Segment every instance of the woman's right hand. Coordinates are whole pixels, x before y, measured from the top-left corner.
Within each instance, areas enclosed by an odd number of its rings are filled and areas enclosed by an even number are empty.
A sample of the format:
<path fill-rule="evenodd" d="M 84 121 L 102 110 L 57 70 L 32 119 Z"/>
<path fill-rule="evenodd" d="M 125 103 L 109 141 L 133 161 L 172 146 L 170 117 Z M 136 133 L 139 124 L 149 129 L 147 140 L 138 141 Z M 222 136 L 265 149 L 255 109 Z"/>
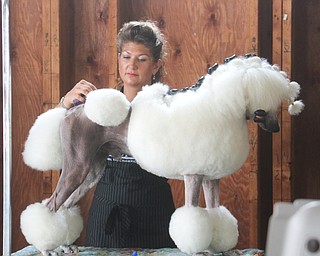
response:
<path fill-rule="evenodd" d="M 65 108 L 69 109 L 74 106 L 77 105 L 84 103 L 85 103 L 86 97 L 88 93 L 92 91 L 97 89 L 93 84 L 85 80 L 81 80 L 64 96 L 63 100 L 64 101 L 58 105 L 60 105 Z"/>

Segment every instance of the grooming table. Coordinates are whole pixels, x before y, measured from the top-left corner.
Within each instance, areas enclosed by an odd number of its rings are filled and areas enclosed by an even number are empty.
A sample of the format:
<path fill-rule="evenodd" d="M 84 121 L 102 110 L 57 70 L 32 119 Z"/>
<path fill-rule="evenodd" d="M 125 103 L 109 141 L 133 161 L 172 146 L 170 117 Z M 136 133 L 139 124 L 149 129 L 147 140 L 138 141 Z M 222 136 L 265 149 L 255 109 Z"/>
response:
<path fill-rule="evenodd" d="M 189 254 L 182 253 L 179 249 L 164 248 L 162 249 L 136 249 L 126 248 L 122 249 L 102 248 L 83 247 L 79 247 L 79 254 L 65 254 L 68 255 L 90 256 L 97 255 L 95 256 L 102 255 L 128 255 L 133 256 L 131 255 L 144 256 L 185 256 Z M 223 253 L 215 254 L 203 253 L 205 254 L 198 254 L 196 255 L 215 256 L 235 256 L 239 255 L 248 256 L 264 256 L 264 252 L 260 250 L 256 249 L 247 249 L 243 250 L 234 250 Z M 28 246 L 10 255 L 13 256 L 37 256 L 42 254 L 38 251 L 35 247 L 31 246 Z"/>

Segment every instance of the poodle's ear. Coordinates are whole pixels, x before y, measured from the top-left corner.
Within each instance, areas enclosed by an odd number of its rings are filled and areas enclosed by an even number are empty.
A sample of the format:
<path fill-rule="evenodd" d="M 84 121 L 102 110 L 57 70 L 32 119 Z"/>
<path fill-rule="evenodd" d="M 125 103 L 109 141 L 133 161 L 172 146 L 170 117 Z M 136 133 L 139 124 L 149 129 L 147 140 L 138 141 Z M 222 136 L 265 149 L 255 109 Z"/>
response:
<path fill-rule="evenodd" d="M 85 102 L 84 110 L 88 118 L 93 122 L 98 124 L 102 126 L 117 126 L 123 122 L 127 116 L 131 106 L 130 102 L 126 99 L 125 95 L 117 90 L 113 89 L 99 89 L 89 93 L 87 96 L 86 103 Z"/>
<path fill-rule="evenodd" d="M 34 169 L 42 171 L 53 170 L 57 170 L 62 168 L 62 151 L 60 141 L 60 131 L 59 129 L 61 121 L 65 118 L 66 109 L 62 108 L 56 108 L 47 111 L 39 116 L 30 130 L 27 140 L 26 139 L 24 150 L 22 154 L 25 164 L 29 166 Z"/>
<path fill-rule="evenodd" d="M 290 115 L 297 115 L 301 113 L 304 108 L 304 104 L 301 100 L 298 100 L 291 102 L 288 108 L 288 111 Z"/>
<path fill-rule="evenodd" d="M 304 103 L 300 100 L 294 100 L 299 96 L 300 90 L 300 86 L 297 82 L 293 81 L 291 82 L 290 82 L 288 87 L 289 93 L 289 104 L 288 111 L 290 115 L 298 115 L 304 108 Z"/>

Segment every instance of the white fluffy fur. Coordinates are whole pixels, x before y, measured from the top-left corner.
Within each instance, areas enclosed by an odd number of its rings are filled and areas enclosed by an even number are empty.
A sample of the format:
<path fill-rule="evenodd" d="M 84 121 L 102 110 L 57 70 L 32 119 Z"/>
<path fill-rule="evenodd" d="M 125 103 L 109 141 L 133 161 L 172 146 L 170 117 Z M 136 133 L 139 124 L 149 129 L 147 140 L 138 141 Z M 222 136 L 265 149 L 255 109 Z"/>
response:
<path fill-rule="evenodd" d="M 247 137 L 246 121 L 238 118 L 241 112 L 234 108 L 232 109 L 239 114 L 231 114 L 216 106 L 215 111 L 210 107 L 210 102 L 216 101 L 214 96 L 212 100 L 207 90 L 203 90 L 200 92 L 194 92 L 190 91 L 176 95 L 172 100 L 154 92 L 161 92 L 166 86 L 159 84 L 155 84 L 149 87 L 144 87 L 143 91 L 138 94 L 133 103 L 131 118 L 128 131 L 128 144 L 130 151 L 141 166 L 157 175 L 166 177 L 182 179 L 182 176 L 186 174 L 206 174 L 210 171 L 210 176 L 217 178 L 232 173 L 235 169 L 239 169 L 246 158 L 249 148 Z M 214 121 L 221 120 L 230 119 L 230 115 L 238 120 L 224 128 L 224 122 Z M 234 154 L 239 145 L 243 145 L 240 154 Z M 222 129 L 227 136 L 220 136 Z M 223 143 L 224 147 L 217 147 L 214 145 L 222 145 Z"/>
<path fill-rule="evenodd" d="M 213 233 L 212 238 L 211 244 L 209 250 L 214 253 L 222 252 L 227 251 L 235 247 L 238 241 L 238 224 L 236 218 L 232 215 L 228 209 L 223 206 L 219 206 L 219 207 L 208 210 L 212 228 L 213 228 L 212 233 Z"/>
<path fill-rule="evenodd" d="M 191 207 L 183 206 L 185 207 L 178 208 L 173 214 L 170 221 L 169 230 L 170 235 L 179 249 L 184 252 L 189 253 L 193 253 L 205 251 L 209 246 L 211 242 L 212 238 L 212 228 L 208 213 L 204 208 L 195 207 Z"/>
<path fill-rule="evenodd" d="M 125 95 L 117 90 L 113 89 L 101 89 L 90 92 L 87 96 L 86 102 L 84 108 L 84 109 L 87 116 L 90 120 L 102 126 L 116 126 L 120 124 L 124 121 L 128 114 L 130 107 L 130 102 L 126 99 Z"/>
<path fill-rule="evenodd" d="M 29 166 L 34 169 L 44 171 L 50 170 L 61 169 L 62 167 L 62 153 L 60 141 L 60 132 L 59 130 L 60 124 L 64 117 L 65 117 L 66 109 L 62 108 L 56 108 L 47 111 L 39 116 L 36 120 L 34 124 L 31 128 L 27 139 L 25 145 L 23 153 L 22 153 L 24 162 Z"/>
<path fill-rule="evenodd" d="M 80 207 L 75 206 L 71 208 L 66 208 L 62 207 L 61 210 L 59 209 L 58 213 L 62 215 L 65 218 L 67 226 L 67 232 L 64 244 L 69 245 L 71 245 L 80 235 L 83 228 L 83 222 L 80 211 Z"/>
<path fill-rule="evenodd" d="M 253 115 L 254 111 L 262 109 L 268 112 L 276 112 L 282 101 L 294 98 L 299 94 L 300 86 L 296 83 L 290 83 L 285 73 L 272 66 L 268 62 L 257 57 L 245 59 L 235 59 L 227 64 L 219 66 L 217 70 L 210 75 L 206 75 L 202 85 L 197 91 L 190 91 L 173 95 L 166 95 L 169 87 L 160 83 L 145 87 L 138 94 L 132 103 L 132 112 L 128 132 L 128 144 L 130 151 L 139 164 L 145 169 L 157 175 L 171 178 L 182 179 L 184 175 L 201 174 L 215 180 L 228 175 L 239 169 L 245 161 L 249 151 L 247 122 L 245 118 L 246 114 Z"/>
<path fill-rule="evenodd" d="M 304 103 L 300 100 L 298 100 L 293 102 L 289 105 L 288 109 L 288 113 L 289 111 L 290 115 L 296 115 L 300 114 L 300 113 L 304 108 Z"/>
<path fill-rule="evenodd" d="M 21 229 L 27 241 L 41 251 L 53 250 L 63 244 L 71 244 L 79 237 L 83 227 L 83 222 L 80 213 L 79 208 L 75 206 L 75 207 L 68 209 L 64 209 L 62 208 L 55 212 L 50 211 L 43 203 L 36 203 L 31 205 L 30 205 L 22 212 L 20 221 L 21 223 Z"/>

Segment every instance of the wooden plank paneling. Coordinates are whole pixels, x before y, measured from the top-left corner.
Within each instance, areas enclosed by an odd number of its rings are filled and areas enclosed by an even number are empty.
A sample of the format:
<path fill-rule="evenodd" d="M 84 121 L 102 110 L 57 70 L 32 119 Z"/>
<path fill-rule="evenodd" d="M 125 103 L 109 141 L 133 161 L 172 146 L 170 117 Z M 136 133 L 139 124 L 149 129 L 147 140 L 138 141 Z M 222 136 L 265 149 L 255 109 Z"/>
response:
<path fill-rule="evenodd" d="M 74 4 L 75 22 L 75 36 L 74 40 L 75 54 L 74 64 L 75 76 L 76 81 L 83 79 L 85 79 L 93 83 L 97 88 L 108 87 L 115 87 L 117 80 L 117 65 L 116 44 L 117 14 L 117 1 L 97 0 L 99 1 L 85 0 L 75 0 Z"/>
<path fill-rule="evenodd" d="M 101 0 L 11 0 L 11 47 L 13 82 L 13 128 L 13 150 L 14 154 L 13 175 L 13 232 L 14 240 L 13 249 L 17 250 L 26 244 L 19 227 L 20 212 L 29 204 L 38 201 L 51 193 L 58 178 L 58 172 L 43 174 L 32 170 L 23 164 L 21 157 L 24 142 L 30 128 L 37 116 L 57 103 L 61 95 L 70 89 L 79 79 L 87 79 L 99 88 L 116 86 L 117 72 L 116 35 L 121 23 L 128 20 L 146 18 L 157 20 L 167 37 L 170 45 L 166 66 L 167 72 L 166 82 L 172 87 L 179 88 L 193 84 L 199 77 L 206 73 L 207 68 L 216 62 L 222 63 L 224 58 L 233 54 L 256 53 L 259 46 L 257 27 L 258 15 L 258 0 L 230 1 L 208 0 L 172 0 L 119 0 L 115 1 Z M 258 140 L 257 126 L 249 122 L 250 130 L 249 138 L 251 149 L 248 159 L 244 165 L 238 172 L 222 181 L 221 188 L 221 201 L 235 216 L 239 222 L 240 236 L 238 248 L 257 247 L 259 221 L 257 217 L 258 205 L 257 175 L 259 171 L 257 146 Z M 289 201 L 292 197 L 290 186 L 292 174 L 291 168 L 292 122 L 287 113 L 287 105 L 280 110 L 281 132 L 273 136 L 273 193 L 274 201 Z M 273 63 L 277 63 L 291 75 L 291 68 L 292 57 L 291 40 L 292 0 L 273 0 Z M 301 65 L 299 69 L 304 69 L 304 76 L 311 91 L 317 92 L 319 81 L 315 78 L 319 72 L 317 58 L 319 54 L 317 44 L 319 37 L 317 27 L 319 3 L 315 1 L 309 0 L 309 7 L 301 6 L 309 22 L 305 34 L 300 31 L 303 36 L 307 35 L 307 39 L 303 41 L 295 40 L 300 59 L 306 56 L 301 48 L 306 47 L 311 53 L 305 63 L 308 69 Z M 292 159 L 298 168 L 294 186 L 296 195 L 319 196 L 319 177 L 304 173 L 304 158 L 311 157 L 306 168 L 315 170 L 319 167 L 314 151 L 295 149 L 295 155 L 299 154 L 298 160 Z M 177 208 L 184 204 L 184 190 L 182 181 L 170 181 Z M 80 203 L 85 224 L 93 195 L 91 191 Z M 306 93 L 302 91 L 309 105 L 317 102 L 316 93 Z M 314 130 L 315 123 L 311 113 L 303 118 L 309 128 Z M 308 143 L 319 141 L 317 136 L 305 138 Z M 76 243 L 83 244 L 85 231 Z M 298 125 L 300 137 L 303 132 L 303 125 Z M 300 145 L 305 141 L 298 140 Z M 298 73 L 297 65 L 294 73 Z M 294 1 L 298 7 L 299 1 Z M 301 17 L 300 24 L 304 22 Z"/>
<path fill-rule="evenodd" d="M 281 151 L 281 139 L 282 129 L 278 134 L 273 134 L 273 203 L 281 201 L 281 184 L 282 180 L 281 169 L 282 164 Z M 281 41 L 282 31 L 282 0 L 274 0 L 273 3 L 273 43 L 272 41 L 273 47 L 273 53 L 272 60 L 273 58 L 273 63 L 278 65 L 281 67 L 282 62 L 281 61 L 282 45 Z M 280 121 L 283 114 L 281 110 L 278 117 Z"/>
<path fill-rule="evenodd" d="M 281 201 L 291 201 L 291 173 L 292 175 L 291 164 L 292 161 L 291 156 L 291 143 L 292 134 L 291 123 L 291 117 L 288 113 L 288 105 L 285 101 L 282 105 L 282 115 L 281 126 L 282 132 L 281 136 L 282 144 L 282 150 L 281 154 L 282 160 L 281 187 L 282 185 L 281 194 Z M 282 68 L 288 75 L 291 79 L 292 55 L 292 0 L 283 0 L 282 23 L 283 32 L 282 33 Z"/>
<path fill-rule="evenodd" d="M 60 52 L 59 27 L 59 0 L 52 0 L 48 1 L 44 1 L 42 6 L 43 14 L 42 24 L 43 26 L 43 82 L 42 86 L 43 88 L 43 96 L 42 100 L 43 104 L 43 112 L 44 112 L 56 106 L 59 101 L 60 95 L 60 57 L 59 50 Z M 43 192 L 46 197 L 50 197 L 56 186 L 58 181 L 60 172 L 56 170 L 57 171 L 49 171 L 43 173 Z"/>
<path fill-rule="evenodd" d="M 20 215 L 27 205 L 43 199 L 42 191 L 43 187 L 42 173 L 30 169 L 23 163 L 21 155 L 24 143 L 30 128 L 38 115 L 43 112 L 42 98 L 43 94 L 42 82 L 43 54 L 43 47 L 42 4 L 42 0 L 20 0 L 18 1 L 10 1 L 10 9 L 11 13 L 10 18 L 11 32 L 10 30 L 11 44 L 12 88 L 13 103 L 12 116 L 13 120 L 12 141 L 13 160 L 12 173 L 12 236 L 14 240 L 12 244 L 12 249 L 16 250 L 21 248 L 27 244 L 20 230 Z"/>
<path fill-rule="evenodd" d="M 288 105 L 283 102 L 279 114 L 279 120 L 281 120 L 281 129 L 279 133 L 273 135 L 273 202 L 275 203 L 281 201 L 291 201 L 291 125 L 291 118 L 287 111 Z M 277 0 L 273 2 L 273 48 L 273 63 L 278 65 L 287 73 L 290 79 L 291 73 L 291 59 L 292 55 L 291 46 L 291 39 L 292 35 L 291 30 L 291 23 L 292 15 L 291 0 Z"/>
<path fill-rule="evenodd" d="M 98 0 L 100 1 L 84 0 L 74 0 L 73 7 L 74 5 L 74 54 L 73 67 L 75 76 L 73 84 L 70 84 L 68 89 L 64 88 L 66 91 L 72 87 L 78 81 L 82 79 L 88 80 L 98 88 L 110 87 L 114 88 L 117 84 L 117 61 L 116 38 L 118 27 L 118 1 Z M 84 221 L 85 228 L 94 190 L 93 188 L 79 203 Z M 84 228 L 80 238 L 75 243 L 82 245 L 84 244 L 86 229 Z"/>
<path fill-rule="evenodd" d="M 74 15 L 75 17 L 74 10 L 74 0 L 59 0 L 59 21 L 60 25 L 59 29 L 59 33 L 60 53 L 59 51 L 60 59 L 60 96 L 64 95 L 71 89 L 75 82 L 74 69 L 74 57 L 75 53 L 74 46 L 75 42 L 74 37 L 75 39 L 74 30 L 75 32 L 74 19 Z"/>

